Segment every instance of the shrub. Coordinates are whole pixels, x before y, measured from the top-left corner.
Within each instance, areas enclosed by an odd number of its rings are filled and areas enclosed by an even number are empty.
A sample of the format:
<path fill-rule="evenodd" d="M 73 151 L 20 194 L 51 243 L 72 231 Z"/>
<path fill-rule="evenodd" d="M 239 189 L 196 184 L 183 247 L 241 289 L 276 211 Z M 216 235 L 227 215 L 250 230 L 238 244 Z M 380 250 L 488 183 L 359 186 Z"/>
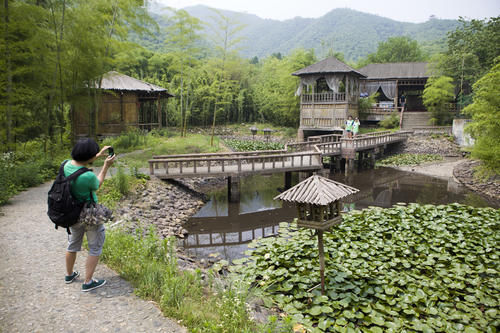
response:
<path fill-rule="evenodd" d="M 390 129 L 399 127 L 400 117 L 399 119 L 399 114 L 396 112 L 392 112 L 390 116 L 385 118 L 379 122 L 379 125 L 384 128 L 386 129 Z"/>

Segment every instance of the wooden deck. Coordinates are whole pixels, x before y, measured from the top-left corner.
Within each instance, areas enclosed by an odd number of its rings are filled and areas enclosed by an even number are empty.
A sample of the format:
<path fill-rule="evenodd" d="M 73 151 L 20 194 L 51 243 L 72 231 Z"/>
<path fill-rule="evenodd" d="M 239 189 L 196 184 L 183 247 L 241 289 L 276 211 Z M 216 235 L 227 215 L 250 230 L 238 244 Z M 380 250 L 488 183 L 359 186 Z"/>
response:
<path fill-rule="evenodd" d="M 408 131 L 401 131 L 395 132 L 385 131 L 361 135 L 351 139 L 345 138 L 335 134 L 311 137 L 305 142 L 293 143 L 289 144 L 282 150 L 196 154 L 168 155 L 153 156 L 149 163 L 150 174 L 162 179 L 198 177 L 210 177 L 239 176 L 260 173 L 260 174 L 297 171 L 314 171 L 322 168 L 322 156 L 341 156 L 347 159 L 354 159 L 357 152 L 369 150 L 395 143 L 405 141 L 412 132 Z"/>

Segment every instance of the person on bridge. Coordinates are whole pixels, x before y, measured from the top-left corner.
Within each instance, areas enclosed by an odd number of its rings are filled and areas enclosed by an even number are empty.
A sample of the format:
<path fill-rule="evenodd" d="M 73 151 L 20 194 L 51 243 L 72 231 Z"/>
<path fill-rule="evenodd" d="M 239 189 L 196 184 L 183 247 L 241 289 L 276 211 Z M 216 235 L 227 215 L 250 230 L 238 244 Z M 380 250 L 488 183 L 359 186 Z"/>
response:
<path fill-rule="evenodd" d="M 347 120 L 345 122 L 345 129 L 348 138 L 352 138 L 352 133 L 354 121 L 351 115 L 349 115 Z"/>
<path fill-rule="evenodd" d="M 84 234 L 86 234 L 88 243 L 89 251 L 85 266 L 85 279 L 82 285 L 82 291 L 89 291 L 103 286 L 107 280 L 99 280 L 93 279 L 93 275 L 101 254 L 105 238 L 105 229 L 103 224 L 89 226 L 82 222 L 78 222 L 69 228 L 71 233 L 68 236 L 68 245 L 66 253 L 66 270 L 65 283 L 71 283 L 79 276 L 79 272 L 73 270 L 76 259 L 77 252 L 81 251 L 81 247 Z M 102 185 L 108 169 L 114 162 L 116 155 L 114 154 L 105 158 L 104 164 L 98 176 L 91 172 L 85 172 L 73 181 L 71 185 L 71 190 L 74 197 L 81 202 L 91 202 L 92 200 L 97 203 L 96 191 Z M 77 142 L 71 152 L 72 159 L 64 165 L 64 174 L 67 177 L 79 169 L 90 165 L 98 158 L 105 155 L 110 146 L 106 146 L 99 150 L 99 145 L 92 139 L 85 139 Z"/>
<path fill-rule="evenodd" d="M 353 123 L 352 128 L 353 137 L 357 136 L 357 135 L 359 132 L 360 122 L 358 117 L 356 117 Z"/>

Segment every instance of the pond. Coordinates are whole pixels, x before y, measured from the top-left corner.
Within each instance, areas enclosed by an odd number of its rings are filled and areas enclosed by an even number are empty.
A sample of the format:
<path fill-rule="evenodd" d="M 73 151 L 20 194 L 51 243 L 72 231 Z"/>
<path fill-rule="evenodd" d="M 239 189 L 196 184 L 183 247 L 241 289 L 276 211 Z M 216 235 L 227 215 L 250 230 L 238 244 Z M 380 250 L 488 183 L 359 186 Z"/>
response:
<path fill-rule="evenodd" d="M 248 248 L 248 243 L 255 238 L 272 236 L 277 233 L 279 222 L 291 221 L 298 215 L 295 206 L 272 199 L 284 190 L 284 173 L 278 173 L 271 175 L 255 175 L 241 178 L 240 193 L 240 201 L 236 203 L 228 202 L 226 186 L 208 193 L 210 199 L 198 213 L 189 219 L 185 226 L 189 234 L 180 244 L 190 256 L 200 259 L 225 259 L 229 261 L 242 257 Z M 452 180 L 445 180 L 418 174 L 400 171 L 390 168 L 367 169 L 346 177 L 340 173 L 322 175 L 357 188 L 361 191 L 343 205 L 343 210 L 362 209 L 370 206 L 389 207 L 397 203 L 444 204 L 456 202 L 478 207 L 491 206 L 485 199 L 461 186 Z M 292 173 L 292 186 L 305 179 L 308 175 Z"/>

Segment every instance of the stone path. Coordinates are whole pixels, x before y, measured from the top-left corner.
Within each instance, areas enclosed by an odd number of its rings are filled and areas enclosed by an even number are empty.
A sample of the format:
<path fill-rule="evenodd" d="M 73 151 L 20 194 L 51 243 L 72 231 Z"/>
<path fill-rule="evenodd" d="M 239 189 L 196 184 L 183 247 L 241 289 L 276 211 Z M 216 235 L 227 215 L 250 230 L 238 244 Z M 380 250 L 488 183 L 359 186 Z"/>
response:
<path fill-rule="evenodd" d="M 50 184 L 45 184 L 24 192 L 11 199 L 9 204 L 0 209 L 0 332 L 162 332 L 188 332 L 185 328 L 179 326 L 176 322 L 164 317 L 154 303 L 141 300 L 133 294 L 133 288 L 115 272 L 99 263 L 94 276 L 98 278 L 104 278 L 108 281 L 105 286 L 86 293 L 80 292 L 83 279 L 86 250 L 79 253 L 75 267 L 81 274 L 77 281 L 71 284 L 64 284 L 65 266 L 64 257 L 67 240 L 66 230 L 60 229 L 56 231 L 46 215 L 46 199 Z"/>

